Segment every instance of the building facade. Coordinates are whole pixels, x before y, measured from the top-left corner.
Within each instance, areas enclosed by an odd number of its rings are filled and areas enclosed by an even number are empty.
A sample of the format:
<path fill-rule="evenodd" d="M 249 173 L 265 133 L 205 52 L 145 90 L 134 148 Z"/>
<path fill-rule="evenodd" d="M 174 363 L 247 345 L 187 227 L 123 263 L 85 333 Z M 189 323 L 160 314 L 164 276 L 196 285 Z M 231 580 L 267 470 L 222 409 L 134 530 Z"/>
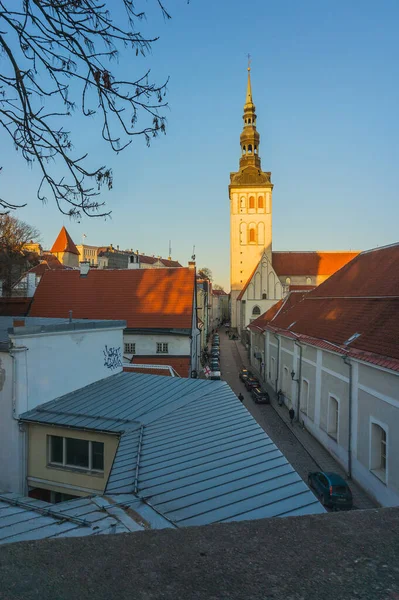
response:
<path fill-rule="evenodd" d="M 231 321 L 232 327 L 237 327 L 236 301 L 239 294 L 264 252 L 265 251 L 271 262 L 272 246 L 272 197 L 273 185 L 271 181 L 271 173 L 262 171 L 259 151 L 260 141 L 260 136 L 256 128 L 256 114 L 252 96 L 250 73 L 249 67 L 246 99 L 243 117 L 244 124 L 240 139 L 241 154 L 239 166 L 239 171 L 230 174 L 229 196 L 230 200 L 230 272 L 231 294 Z"/>

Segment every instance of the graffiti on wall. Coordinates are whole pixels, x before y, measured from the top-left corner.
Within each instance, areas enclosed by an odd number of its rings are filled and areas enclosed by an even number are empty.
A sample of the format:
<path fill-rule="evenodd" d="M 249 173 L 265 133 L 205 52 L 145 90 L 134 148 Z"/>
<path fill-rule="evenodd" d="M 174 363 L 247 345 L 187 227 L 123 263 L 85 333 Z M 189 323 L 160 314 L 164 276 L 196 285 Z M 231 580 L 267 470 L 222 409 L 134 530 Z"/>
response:
<path fill-rule="evenodd" d="M 108 348 L 106 344 L 103 352 L 104 356 L 104 366 L 109 369 L 113 370 L 117 368 L 122 367 L 122 356 L 120 347 L 112 347 Z"/>

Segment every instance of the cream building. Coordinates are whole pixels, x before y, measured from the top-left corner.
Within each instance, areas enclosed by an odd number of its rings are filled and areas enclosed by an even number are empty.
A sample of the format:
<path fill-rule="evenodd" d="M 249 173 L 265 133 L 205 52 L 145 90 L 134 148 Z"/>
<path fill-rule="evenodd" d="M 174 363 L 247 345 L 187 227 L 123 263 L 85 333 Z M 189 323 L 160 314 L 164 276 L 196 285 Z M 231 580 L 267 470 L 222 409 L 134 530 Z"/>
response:
<path fill-rule="evenodd" d="M 230 200 L 230 239 L 231 321 L 232 327 L 237 327 L 236 301 L 242 289 L 264 252 L 271 262 L 272 248 L 272 193 L 271 172 L 262 172 L 259 152 L 260 136 L 256 128 L 256 113 L 252 98 L 250 68 L 248 68 L 248 79 L 246 100 L 243 113 L 244 126 L 240 137 L 241 155 L 239 166 L 239 171 L 230 174 L 229 196 Z"/>

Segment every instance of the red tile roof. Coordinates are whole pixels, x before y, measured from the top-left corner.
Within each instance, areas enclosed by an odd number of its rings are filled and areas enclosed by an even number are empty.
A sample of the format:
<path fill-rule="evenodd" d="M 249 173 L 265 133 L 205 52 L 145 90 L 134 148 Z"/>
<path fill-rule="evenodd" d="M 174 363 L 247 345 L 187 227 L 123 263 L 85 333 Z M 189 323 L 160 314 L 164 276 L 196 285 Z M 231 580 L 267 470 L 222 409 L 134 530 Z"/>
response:
<path fill-rule="evenodd" d="M 289 334 L 310 338 L 321 343 L 326 343 L 339 346 L 341 352 L 350 354 L 376 364 L 395 365 L 399 368 L 399 244 L 362 253 L 314 290 L 304 293 L 303 301 L 299 302 L 289 310 L 278 312 L 264 327 L 271 326 Z"/>
<path fill-rule="evenodd" d="M 181 268 L 182 266 L 179 262 L 174 260 L 169 259 L 159 258 L 160 262 L 166 267 L 171 268 Z"/>
<path fill-rule="evenodd" d="M 79 252 L 77 248 L 69 234 L 64 226 L 63 226 L 58 236 L 51 249 L 51 253 L 64 252 L 68 252 L 74 254 L 79 255 Z"/>
<path fill-rule="evenodd" d="M 161 357 L 157 355 L 155 356 L 145 356 L 135 355 L 130 363 L 142 364 L 159 365 L 171 366 L 181 377 L 188 377 L 191 375 L 190 370 L 190 357 L 180 356 L 174 356 L 170 355 Z M 147 370 L 142 372 L 148 372 Z"/>
<path fill-rule="evenodd" d="M 279 314 L 284 314 L 292 308 L 298 303 L 302 301 L 305 296 L 306 292 L 295 292 L 290 293 L 284 298 L 280 300 L 261 316 L 251 322 L 248 328 L 253 329 L 259 329 L 264 330 L 264 328 L 276 318 Z"/>
<path fill-rule="evenodd" d="M 227 296 L 228 294 L 223 290 L 215 289 L 217 290 L 212 290 L 212 295 L 217 296 Z"/>
<path fill-rule="evenodd" d="M 319 251 L 301 252 L 278 251 L 272 253 L 272 266 L 279 277 L 286 276 L 312 276 L 321 275 L 330 276 L 358 255 L 360 252 L 317 252 Z"/>
<path fill-rule="evenodd" d="M 314 289 L 318 286 L 312 285 L 290 285 L 289 287 L 289 291 L 309 291 Z"/>
<path fill-rule="evenodd" d="M 128 328 L 192 329 L 192 322 L 194 288 L 194 271 L 188 268 L 169 269 L 162 268 L 158 269 L 148 269 L 90 270 L 87 276 L 81 276 L 79 270 L 51 271 L 45 272 L 37 288 L 30 313 L 31 316 L 55 317 L 67 317 L 72 309 L 74 318 L 102 319 L 121 319 L 126 320 Z"/>
<path fill-rule="evenodd" d="M 42 276 L 45 271 L 50 270 L 63 270 L 72 268 L 64 265 L 59 261 L 57 257 L 52 254 L 43 254 L 40 258 L 40 263 L 27 271 L 30 273 L 34 273 L 38 276 Z"/>
<path fill-rule="evenodd" d="M 27 316 L 32 299 L 33 298 L 21 297 L 0 297 L 0 316 Z"/>

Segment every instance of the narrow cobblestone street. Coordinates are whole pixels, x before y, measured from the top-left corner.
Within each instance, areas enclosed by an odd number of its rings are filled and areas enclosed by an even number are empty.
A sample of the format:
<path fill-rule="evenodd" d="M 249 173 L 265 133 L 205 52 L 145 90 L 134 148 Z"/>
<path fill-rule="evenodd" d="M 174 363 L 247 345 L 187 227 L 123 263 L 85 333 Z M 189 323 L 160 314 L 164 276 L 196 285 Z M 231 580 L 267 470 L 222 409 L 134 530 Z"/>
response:
<path fill-rule="evenodd" d="M 272 390 L 268 389 L 272 400 L 272 405 L 260 405 L 253 402 L 251 395 L 240 380 L 238 376 L 240 368 L 249 364 L 245 349 L 240 341 L 230 340 L 223 327 L 220 327 L 220 338 L 221 375 L 237 395 L 241 392 L 244 397 L 243 404 L 278 447 L 306 483 L 309 471 L 334 471 L 347 479 L 345 472 L 341 467 L 311 434 L 304 430 L 298 422 L 291 426 L 289 422 L 288 412 L 285 407 L 279 407 L 274 397 Z M 354 507 L 358 509 L 376 508 L 376 504 L 351 480 L 349 484 L 351 488 L 354 500 Z"/>

